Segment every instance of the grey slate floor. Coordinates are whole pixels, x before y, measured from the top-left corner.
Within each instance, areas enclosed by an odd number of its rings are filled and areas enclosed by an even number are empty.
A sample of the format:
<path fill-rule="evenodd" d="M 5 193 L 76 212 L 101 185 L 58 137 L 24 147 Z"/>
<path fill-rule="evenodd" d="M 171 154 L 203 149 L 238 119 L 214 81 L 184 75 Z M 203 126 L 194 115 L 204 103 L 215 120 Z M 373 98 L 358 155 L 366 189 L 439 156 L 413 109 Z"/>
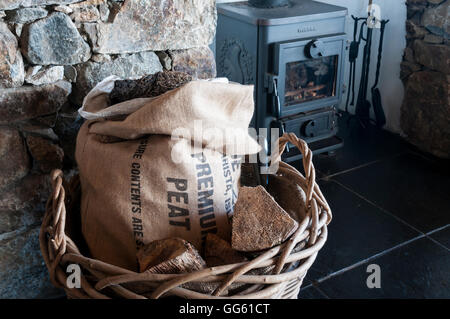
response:
<path fill-rule="evenodd" d="M 319 184 L 333 212 L 333 219 L 329 227 L 329 237 L 304 281 L 299 298 L 319 299 L 326 298 L 450 298 L 450 161 L 439 159 L 419 151 L 396 135 L 373 127 L 367 130 L 360 129 L 354 120 L 348 126 L 345 114 L 340 120 L 340 137 L 344 137 L 345 145 L 334 156 L 322 155 L 314 156 L 313 162 L 318 173 Z M 368 288 L 366 282 L 368 277 L 367 266 L 373 264 L 380 265 L 381 288 Z"/>

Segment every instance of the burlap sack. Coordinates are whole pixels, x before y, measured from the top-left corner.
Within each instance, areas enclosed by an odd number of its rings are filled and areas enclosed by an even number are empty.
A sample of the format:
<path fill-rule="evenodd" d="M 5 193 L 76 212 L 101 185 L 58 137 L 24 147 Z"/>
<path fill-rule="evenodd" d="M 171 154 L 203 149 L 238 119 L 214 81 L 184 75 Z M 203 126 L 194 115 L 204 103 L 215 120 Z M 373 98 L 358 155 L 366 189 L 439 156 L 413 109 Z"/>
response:
<path fill-rule="evenodd" d="M 77 137 L 76 158 L 79 167 L 82 192 L 81 210 L 82 232 L 92 256 L 97 259 L 132 270 L 138 270 L 136 254 L 139 247 L 154 240 L 172 237 L 181 237 L 201 249 L 202 242 L 208 232 L 216 233 L 223 238 L 231 237 L 230 219 L 237 196 L 237 184 L 240 173 L 240 155 L 259 152 L 259 146 L 248 134 L 247 128 L 253 113 L 253 87 L 220 82 L 194 81 L 155 98 L 135 99 L 108 107 L 107 96 L 114 86 L 115 77 L 110 77 L 102 82 L 88 94 L 79 113 L 88 120 L 82 126 Z M 199 124 L 204 130 L 211 129 L 217 134 L 198 134 Z M 176 129 L 184 134 L 182 138 L 174 138 L 170 135 Z M 216 138 L 222 134 L 229 134 L 232 127 L 231 138 Z"/>

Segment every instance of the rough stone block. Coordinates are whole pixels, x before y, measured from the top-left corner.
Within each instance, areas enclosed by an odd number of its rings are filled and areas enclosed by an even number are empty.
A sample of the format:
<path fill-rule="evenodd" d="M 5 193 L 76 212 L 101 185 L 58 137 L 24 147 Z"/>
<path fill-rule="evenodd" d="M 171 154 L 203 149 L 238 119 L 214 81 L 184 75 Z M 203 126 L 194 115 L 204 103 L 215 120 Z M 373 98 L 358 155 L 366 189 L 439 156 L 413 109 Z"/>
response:
<path fill-rule="evenodd" d="M 9 10 L 16 9 L 20 7 L 26 7 L 43 6 L 55 4 L 67 4 L 81 1 L 79 0 L 0 0 L 0 10 Z"/>
<path fill-rule="evenodd" d="M 446 74 L 450 74 L 450 46 L 446 45 L 434 44 L 427 43 L 420 40 L 416 40 L 414 44 L 415 59 L 419 63 L 425 66 L 430 69 L 442 72 Z"/>
<path fill-rule="evenodd" d="M 73 12 L 73 8 L 72 10 L 69 6 L 64 5 L 60 5 L 55 7 L 54 6 L 54 11 L 63 12 L 61 13 L 69 14 Z"/>
<path fill-rule="evenodd" d="M 37 163 L 40 170 L 45 173 L 50 173 L 54 169 L 61 169 L 64 156 L 63 150 L 57 145 L 48 140 L 41 137 L 35 136 L 27 136 L 27 142 L 28 148 L 32 156 Z"/>
<path fill-rule="evenodd" d="M 53 141 L 57 142 L 59 138 L 58 137 L 55 133 L 53 129 L 46 126 L 36 124 L 24 123 L 19 125 L 19 129 L 26 135 L 35 135 L 40 136 Z"/>
<path fill-rule="evenodd" d="M 24 83 L 24 66 L 22 56 L 20 51 L 18 47 L 18 42 L 16 38 L 10 31 L 5 23 L 0 22 L 0 88 L 10 88 L 20 86 Z"/>
<path fill-rule="evenodd" d="M 159 51 L 170 49 L 185 49 L 193 47 L 205 46 L 211 43 L 214 37 L 217 17 L 215 4 L 215 0 L 194 0 L 187 2 L 183 0 L 175 0 L 171 1 L 159 0 L 151 1 L 129 0 L 124 2 L 114 15 L 111 22 L 99 22 L 96 27 L 97 39 L 94 45 L 94 51 L 100 53 L 118 54 L 123 53 L 131 53 L 148 50 Z"/>
<path fill-rule="evenodd" d="M 446 1 L 440 5 L 436 7 L 431 7 L 426 9 L 422 17 L 422 25 L 426 27 L 429 31 L 439 36 L 447 37 L 447 40 L 450 36 L 450 1 Z"/>
<path fill-rule="evenodd" d="M 8 11 L 7 14 L 7 20 L 11 22 L 24 24 L 25 23 L 29 23 L 38 19 L 44 18 L 48 15 L 48 11 L 43 8 L 37 7 L 33 8 L 24 8 L 12 11 Z"/>
<path fill-rule="evenodd" d="M 406 61 L 402 61 L 401 64 L 401 73 L 400 75 L 401 79 L 404 79 L 410 75 L 414 72 L 420 71 L 422 68 L 423 67 L 419 64 L 412 62 Z"/>
<path fill-rule="evenodd" d="M 413 49 L 410 47 L 406 47 L 404 51 L 404 56 L 403 56 L 405 61 L 411 62 L 415 62 L 414 53 Z"/>
<path fill-rule="evenodd" d="M 55 12 L 47 17 L 24 26 L 21 38 L 21 44 L 22 52 L 30 63 L 44 65 L 71 65 L 87 61 L 91 57 L 90 47 L 83 39 L 72 21 L 68 16 L 60 12 Z"/>
<path fill-rule="evenodd" d="M 83 1 L 85 2 L 76 3 L 69 6 L 73 11 L 71 15 L 70 15 L 72 19 L 76 22 L 95 22 L 99 20 L 100 20 L 100 13 L 95 3 L 91 3 L 90 1 Z"/>
<path fill-rule="evenodd" d="M 166 70 L 171 70 L 172 68 L 172 60 L 168 54 L 164 51 L 159 51 L 155 52 L 159 58 L 162 65 Z"/>
<path fill-rule="evenodd" d="M 30 161 L 24 141 L 17 130 L 8 128 L 0 128 L 0 190 L 4 189 L 8 185 L 26 176 L 30 169 Z"/>
<path fill-rule="evenodd" d="M 67 81 L 72 82 L 72 83 L 76 81 L 77 75 L 77 71 L 75 67 L 70 65 L 66 65 L 65 67 L 64 65 L 64 77 Z"/>
<path fill-rule="evenodd" d="M 426 71 L 420 71 L 412 74 L 408 79 L 405 92 L 405 98 L 401 110 L 401 127 L 410 142 L 417 146 L 424 151 L 429 152 L 439 157 L 450 158 L 450 106 L 449 102 L 450 90 L 450 76 L 438 72 Z"/>
<path fill-rule="evenodd" d="M 27 71 L 25 79 L 25 82 L 35 85 L 40 85 L 54 83 L 64 79 L 64 66 L 52 66 L 48 67 L 36 66 L 31 66 Z"/>
<path fill-rule="evenodd" d="M 185 50 L 179 50 L 171 51 L 170 54 L 172 61 L 172 70 L 175 71 L 184 72 L 192 76 L 197 79 L 207 79 L 216 77 L 216 67 L 214 55 L 210 48 L 206 46 L 203 47 L 193 48 Z"/>
<path fill-rule="evenodd" d="M 56 112 L 67 102 L 67 98 L 71 91 L 71 83 L 64 81 L 60 81 L 53 84 L 38 86 L 25 86 L 17 88 L 5 89 L 0 89 L 0 124 L 7 124 L 13 122 L 25 120 L 51 114 Z"/>
<path fill-rule="evenodd" d="M 413 21 L 409 20 L 406 21 L 407 38 L 411 38 L 414 39 L 419 38 L 423 38 L 428 32 L 425 28 L 419 25 L 416 25 Z"/>
<path fill-rule="evenodd" d="M 43 215 L 46 201 L 50 193 L 49 186 L 49 182 L 46 175 L 33 174 L 29 174 L 19 182 L 10 187 L 8 187 L 0 192 L 0 237 L 5 233 L 9 233 L 17 230 L 21 228 L 39 224 Z"/>
<path fill-rule="evenodd" d="M 444 38 L 443 37 L 432 34 L 428 34 L 424 37 L 424 41 L 428 43 L 437 44 L 442 44 L 444 42 Z"/>
<path fill-rule="evenodd" d="M 49 279 L 49 275 L 40 252 L 38 237 L 40 226 L 18 233 L 15 237 L 8 239 L 0 240 L 0 298 L 53 298 L 62 296 L 65 293 L 60 289 L 53 287 Z"/>

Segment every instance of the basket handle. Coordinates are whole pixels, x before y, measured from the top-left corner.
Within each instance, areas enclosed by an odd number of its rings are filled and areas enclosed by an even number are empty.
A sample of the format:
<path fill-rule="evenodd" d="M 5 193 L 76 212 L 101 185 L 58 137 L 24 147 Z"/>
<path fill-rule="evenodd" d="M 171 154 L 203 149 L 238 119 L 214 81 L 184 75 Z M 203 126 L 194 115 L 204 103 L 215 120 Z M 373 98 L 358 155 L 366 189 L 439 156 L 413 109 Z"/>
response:
<path fill-rule="evenodd" d="M 304 169 L 306 182 L 307 186 L 306 197 L 307 208 L 311 205 L 311 201 L 312 201 L 315 183 L 316 175 L 314 166 L 312 162 L 312 152 L 305 141 L 299 138 L 293 133 L 285 133 L 279 138 L 278 142 L 279 146 L 278 153 L 272 154 L 271 165 L 276 164 L 278 165 L 281 161 L 281 157 L 288 143 L 293 144 L 301 153 L 303 155 L 302 160 L 302 164 Z"/>
<path fill-rule="evenodd" d="M 58 266 L 60 261 L 66 250 L 65 223 L 66 219 L 65 198 L 65 191 L 63 186 L 64 180 L 62 171 L 58 169 L 52 171 L 51 175 L 52 193 L 47 202 L 45 215 L 41 227 L 39 237 L 41 251 L 45 262 L 49 271 L 50 278 L 53 284 L 57 287 L 64 287 L 57 281 L 58 273 Z M 46 239 L 46 235 L 50 236 L 49 240 Z"/>
<path fill-rule="evenodd" d="M 307 217 L 302 225 L 291 237 L 288 241 L 275 267 L 273 274 L 279 274 L 286 262 L 286 260 L 296 245 L 300 236 L 303 232 L 305 227 L 311 222 L 310 229 L 310 234 L 308 244 L 310 246 L 314 244 L 318 238 L 319 234 L 319 216 L 322 211 L 325 212 L 327 220 L 326 225 L 330 222 L 332 217 L 330 208 L 328 204 L 315 181 L 316 177 L 315 169 L 312 160 L 313 155 L 306 142 L 298 137 L 293 133 L 286 133 L 278 139 L 279 146 L 278 153 L 274 154 L 272 160 L 277 164 L 283 163 L 279 171 L 291 173 L 293 171 L 301 175 L 296 169 L 281 161 L 281 156 L 289 142 L 293 144 L 303 154 L 302 163 L 305 174 L 304 179 L 306 186 L 306 201 Z"/>
<path fill-rule="evenodd" d="M 281 156 L 289 142 L 296 146 L 303 155 L 303 165 L 305 173 L 306 195 L 306 200 L 307 216 L 295 232 L 284 245 L 280 256 L 273 271 L 272 275 L 279 275 L 286 263 L 287 258 L 295 247 L 299 239 L 307 227 L 311 223 L 308 243 L 309 247 L 315 243 L 319 235 L 319 229 L 318 229 L 320 209 L 317 200 L 320 202 L 320 206 L 325 208 L 329 221 L 331 217 L 331 213 L 327 204 L 315 182 L 315 170 L 312 161 L 312 152 L 305 141 L 299 138 L 293 133 L 286 133 L 277 140 L 279 147 L 277 153 L 272 154 L 271 165 L 279 165 L 278 173 L 288 172 L 303 176 L 296 169 L 281 161 Z M 259 258 L 265 255 L 265 253 L 248 264 L 241 267 L 235 271 L 214 291 L 213 295 L 218 296 L 241 275 L 248 271 L 250 265 L 258 264 Z M 318 191 L 319 195 L 313 193 Z"/>

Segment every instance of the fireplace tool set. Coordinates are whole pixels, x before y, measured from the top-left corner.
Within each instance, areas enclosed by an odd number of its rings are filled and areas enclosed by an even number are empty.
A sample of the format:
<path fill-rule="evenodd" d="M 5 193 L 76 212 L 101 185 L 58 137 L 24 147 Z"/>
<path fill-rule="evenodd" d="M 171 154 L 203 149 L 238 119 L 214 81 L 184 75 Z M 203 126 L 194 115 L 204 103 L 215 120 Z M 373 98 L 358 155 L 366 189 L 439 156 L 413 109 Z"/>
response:
<path fill-rule="evenodd" d="M 356 65 L 359 53 L 359 49 L 362 41 L 365 42 L 362 61 L 362 69 L 359 90 L 355 110 L 355 116 L 363 128 L 367 127 L 371 122 L 380 128 L 385 125 L 386 119 L 382 105 L 381 94 L 378 86 L 380 74 L 385 27 L 389 20 L 379 20 L 373 13 L 372 8 L 372 1 L 370 0 L 368 17 L 356 17 L 352 15 L 354 22 L 354 29 L 353 40 L 350 45 L 349 57 L 350 67 L 348 86 L 348 93 L 346 103 L 346 111 L 348 111 L 349 102 L 353 107 L 355 100 Z M 371 57 L 373 34 L 373 29 L 380 27 L 380 35 L 375 82 L 371 88 L 372 100 L 372 105 L 367 97 L 369 86 L 369 80 Z M 370 117 L 370 109 L 372 106 L 375 116 L 375 122 Z M 350 102 L 350 95 L 353 97 Z M 364 38 L 364 32 L 366 35 Z"/>

